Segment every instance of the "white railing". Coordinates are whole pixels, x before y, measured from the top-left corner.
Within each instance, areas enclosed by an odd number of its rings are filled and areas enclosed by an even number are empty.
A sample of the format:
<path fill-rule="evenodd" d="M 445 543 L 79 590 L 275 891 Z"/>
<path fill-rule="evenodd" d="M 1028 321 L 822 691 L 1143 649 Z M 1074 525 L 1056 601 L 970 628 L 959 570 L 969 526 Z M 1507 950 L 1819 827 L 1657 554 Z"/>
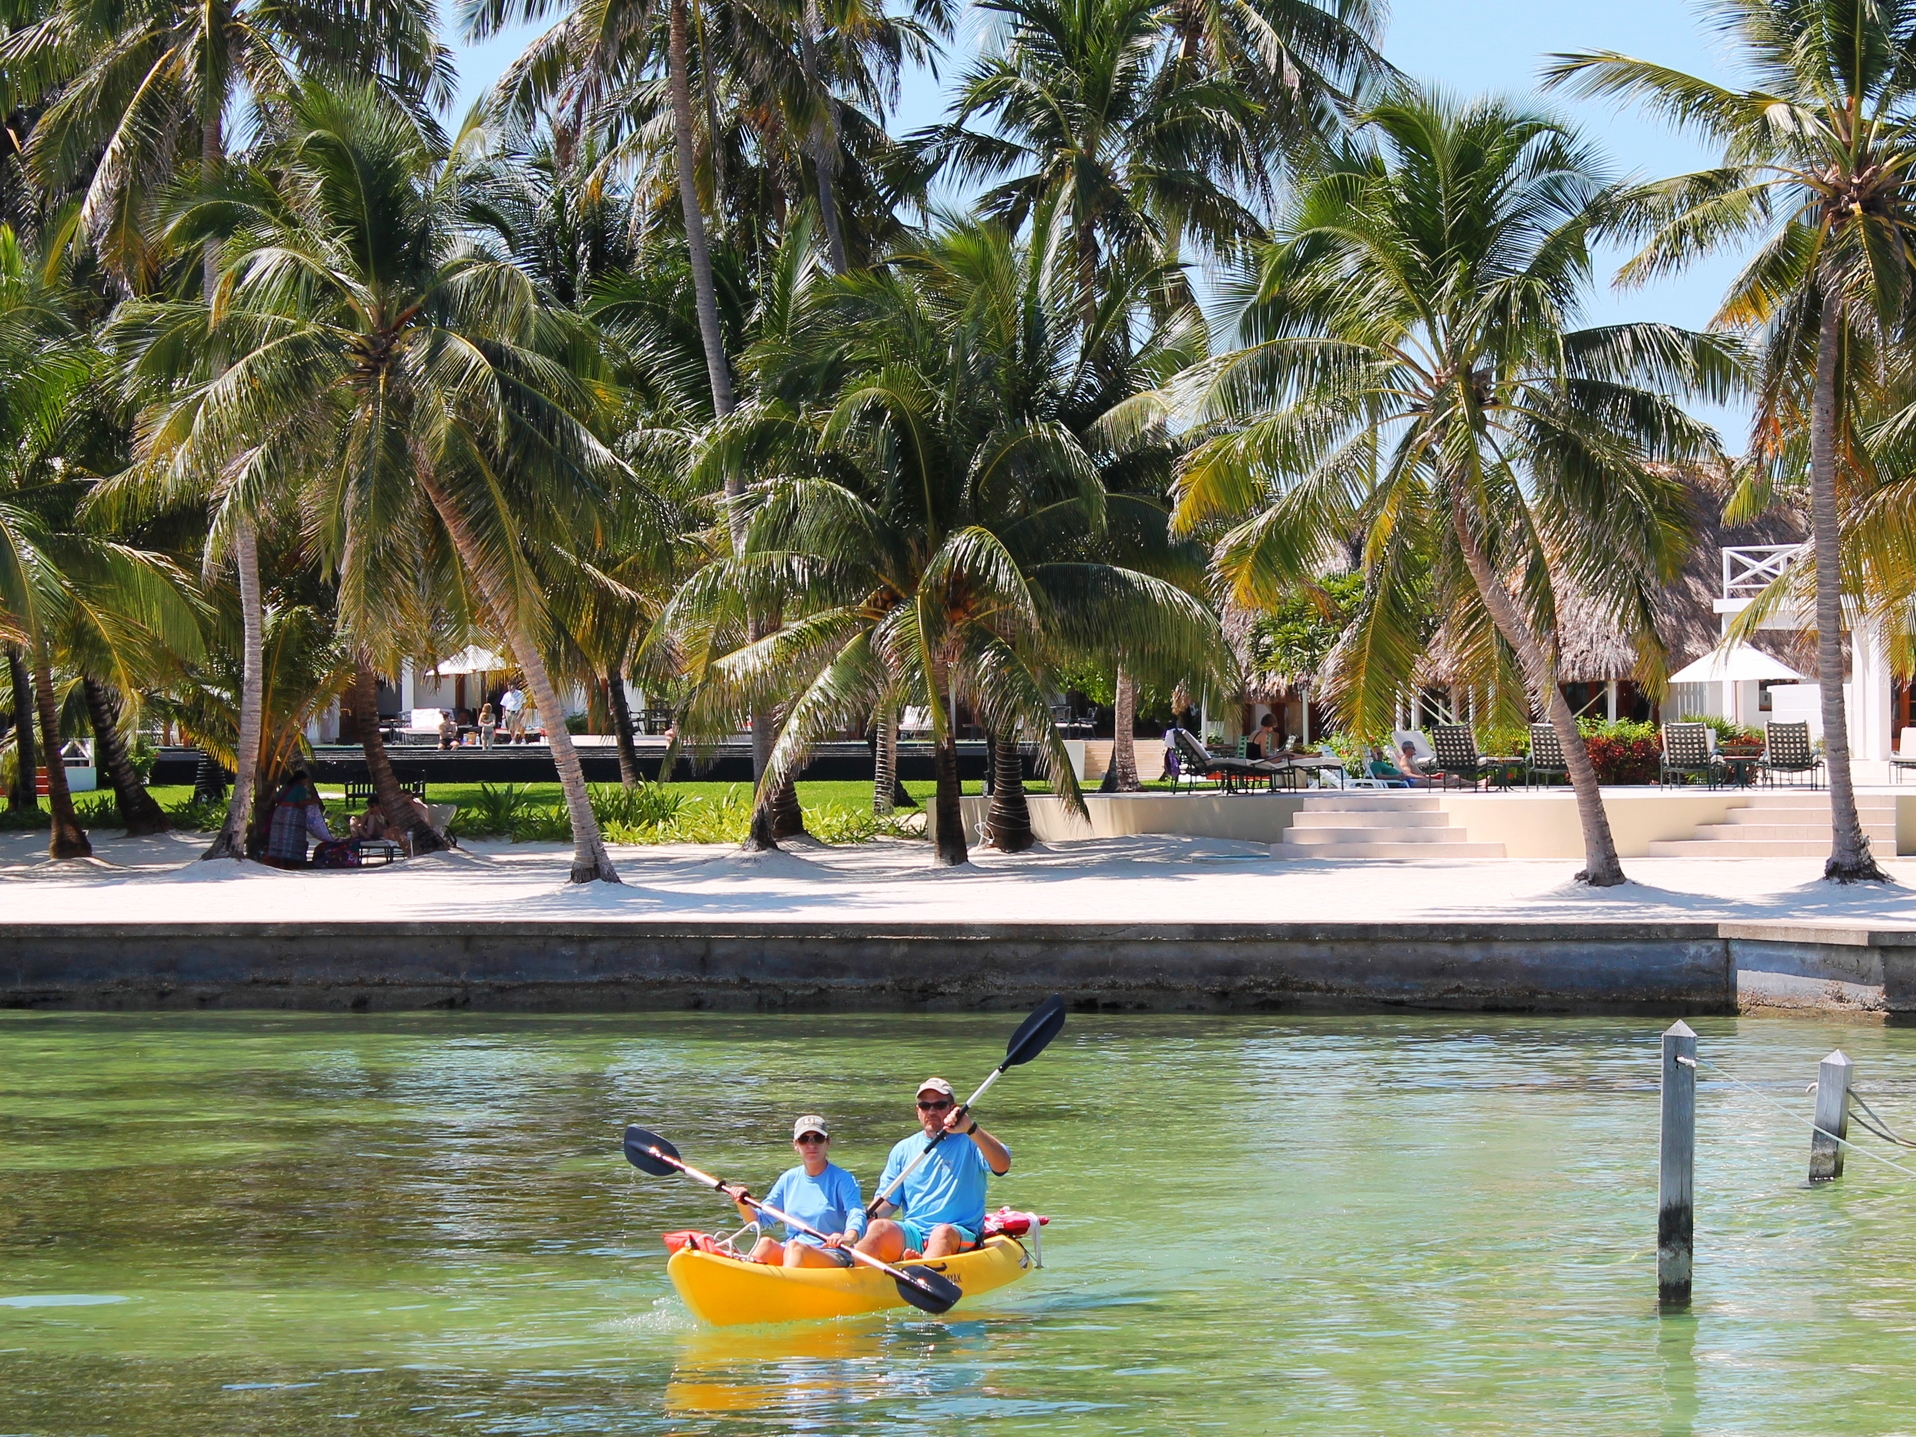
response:
<path fill-rule="evenodd" d="M 1808 544 L 1800 544 L 1726 547 L 1721 550 L 1722 568 L 1722 597 L 1727 600 L 1752 598 L 1782 574 L 1796 557 L 1808 549 Z"/>

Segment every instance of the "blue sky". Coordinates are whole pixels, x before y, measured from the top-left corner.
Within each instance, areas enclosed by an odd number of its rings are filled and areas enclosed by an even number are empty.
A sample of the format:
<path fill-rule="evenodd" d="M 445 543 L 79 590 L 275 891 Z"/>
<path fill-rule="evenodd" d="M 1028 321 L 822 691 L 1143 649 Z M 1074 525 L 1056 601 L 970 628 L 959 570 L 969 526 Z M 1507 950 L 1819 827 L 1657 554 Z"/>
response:
<path fill-rule="evenodd" d="M 1395 0 L 1385 41 L 1386 54 L 1404 71 L 1462 95 L 1490 92 L 1521 95 L 1533 92 L 1543 58 L 1552 52 L 1594 48 L 1613 49 L 1729 82 L 1737 78 L 1723 61 L 1722 46 L 1693 7 L 1678 0 L 1608 0 L 1592 7 L 1538 0 Z M 1605 105 L 1575 104 L 1560 96 L 1544 102 L 1581 122 L 1606 148 L 1619 172 L 1646 176 L 1676 173 L 1712 162 L 1715 156 L 1662 126 Z M 1589 311 L 1591 320 L 1655 319 L 1697 327 L 1706 324 L 1735 266 L 1720 259 L 1689 274 L 1637 292 L 1597 295 Z M 942 81 L 927 73 L 909 77 L 895 129 L 910 130 L 940 117 L 949 76 L 962 68 L 978 37 L 969 29 L 957 40 Z M 533 32 L 524 30 L 460 52 L 462 92 L 469 100 L 488 86 Z M 1724 433 L 1732 450 L 1740 448 L 1741 434 Z M 1738 426 L 1728 416 L 1712 415 L 1728 431 Z M 1610 256 L 1605 279 L 1621 256 Z"/>

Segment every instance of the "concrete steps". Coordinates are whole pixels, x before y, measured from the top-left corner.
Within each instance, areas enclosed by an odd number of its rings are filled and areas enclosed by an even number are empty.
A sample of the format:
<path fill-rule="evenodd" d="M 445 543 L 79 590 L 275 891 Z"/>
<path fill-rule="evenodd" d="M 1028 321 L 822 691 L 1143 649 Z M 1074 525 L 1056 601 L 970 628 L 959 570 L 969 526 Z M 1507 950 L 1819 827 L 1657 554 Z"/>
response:
<path fill-rule="evenodd" d="M 1467 831 L 1454 825 L 1435 794 L 1356 792 L 1307 797 L 1280 841 L 1270 845 L 1274 859 L 1436 859 L 1505 857 L 1502 843 L 1470 843 Z"/>
<path fill-rule="evenodd" d="M 1830 850 L 1830 810 L 1827 792 L 1756 792 L 1746 806 L 1729 811 L 1724 822 L 1699 825 L 1690 839 L 1653 841 L 1650 846 L 1651 857 L 1824 857 Z M 1857 804 L 1863 829 L 1876 854 L 1893 855 L 1896 850 L 1896 803 L 1892 795 L 1858 795 Z"/>

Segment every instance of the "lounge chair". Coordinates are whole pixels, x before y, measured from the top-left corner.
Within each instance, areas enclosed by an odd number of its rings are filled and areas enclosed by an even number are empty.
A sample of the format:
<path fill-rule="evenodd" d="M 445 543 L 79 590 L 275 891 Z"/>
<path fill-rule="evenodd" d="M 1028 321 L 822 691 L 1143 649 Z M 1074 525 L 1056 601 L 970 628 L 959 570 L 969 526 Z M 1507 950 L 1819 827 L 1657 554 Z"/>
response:
<path fill-rule="evenodd" d="M 1700 723 L 1667 723 L 1662 726 L 1662 752 L 1659 767 L 1659 786 L 1686 783 L 1692 775 L 1701 775 L 1713 790 L 1726 775 L 1726 766 L 1714 750 L 1715 731 L 1708 725 Z"/>
<path fill-rule="evenodd" d="M 1824 766 L 1822 758 L 1815 753 L 1809 734 L 1809 724 L 1805 721 L 1793 723 L 1770 723 L 1766 730 L 1765 752 L 1758 766 L 1770 786 L 1775 786 L 1778 774 L 1809 774 L 1811 788 L 1820 787 Z"/>
<path fill-rule="evenodd" d="M 1211 755 L 1187 730 L 1176 729 L 1176 742 L 1186 776 L 1195 779 L 1201 776 L 1218 782 L 1228 792 L 1236 792 L 1241 785 L 1261 781 L 1266 788 L 1273 788 L 1278 767 L 1260 761 Z"/>
<path fill-rule="evenodd" d="M 1568 781 L 1567 765 L 1558 736 L 1553 726 L 1545 722 L 1529 725 L 1529 753 L 1525 765 L 1525 783 L 1527 788 L 1536 786 L 1539 778 L 1547 779 L 1558 775 Z"/>
<path fill-rule="evenodd" d="M 1393 730 L 1393 750 L 1390 756 L 1394 765 L 1404 772 L 1399 761 L 1406 746 L 1410 748 L 1415 768 L 1406 775 L 1406 786 L 1415 787 L 1418 780 L 1429 786 L 1436 786 L 1445 777 L 1435 769 L 1436 754 L 1423 730 Z"/>
<path fill-rule="evenodd" d="M 1900 783 L 1900 774 L 1905 769 L 1916 768 L 1916 728 L 1905 727 L 1901 730 L 1898 748 L 1890 757 L 1892 782 Z"/>
<path fill-rule="evenodd" d="M 1497 773 L 1499 766 L 1479 756 L 1471 728 L 1464 724 L 1438 724 L 1433 727 L 1432 737 L 1436 756 L 1433 770 L 1469 782 L 1473 787 Z"/>

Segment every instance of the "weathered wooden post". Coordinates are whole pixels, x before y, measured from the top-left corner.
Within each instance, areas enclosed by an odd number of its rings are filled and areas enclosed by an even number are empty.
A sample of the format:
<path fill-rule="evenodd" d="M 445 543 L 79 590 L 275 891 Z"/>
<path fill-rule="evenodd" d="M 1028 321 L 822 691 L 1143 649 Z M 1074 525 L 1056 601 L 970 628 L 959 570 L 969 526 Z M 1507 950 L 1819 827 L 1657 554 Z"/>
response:
<path fill-rule="evenodd" d="M 1662 1034 L 1661 1129 L 1658 1223 L 1658 1293 L 1661 1306 L 1676 1308 L 1687 1307 L 1691 1302 L 1693 1239 L 1693 1183 L 1695 1128 L 1696 1033 L 1680 1019 Z"/>
<path fill-rule="evenodd" d="M 1854 1066 L 1840 1048 L 1821 1060 L 1816 1091 L 1815 1122 L 1810 1156 L 1809 1181 L 1813 1183 L 1832 1180 L 1841 1176 L 1844 1163 L 1844 1143 L 1838 1140 L 1847 1138 L 1848 1102 Z"/>

